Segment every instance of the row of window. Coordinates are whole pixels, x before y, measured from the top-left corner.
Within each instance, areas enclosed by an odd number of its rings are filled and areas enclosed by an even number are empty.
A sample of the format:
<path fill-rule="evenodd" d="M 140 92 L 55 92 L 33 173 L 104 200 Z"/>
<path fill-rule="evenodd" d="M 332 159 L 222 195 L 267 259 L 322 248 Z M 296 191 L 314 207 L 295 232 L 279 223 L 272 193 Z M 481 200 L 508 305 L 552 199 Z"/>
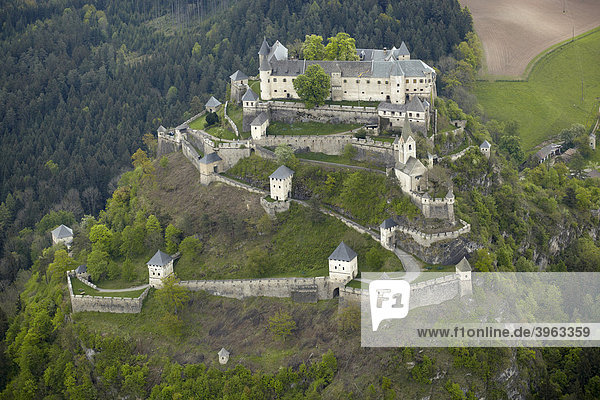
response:
<path fill-rule="evenodd" d="M 398 112 L 385 111 L 384 114 L 384 115 L 391 116 L 397 116 L 401 117 L 404 116 L 404 113 Z M 420 113 L 415 113 L 415 117 L 418 118 L 420 117 Z M 411 112 L 409 112 L 409 117 L 413 117 L 413 113 Z"/>
<path fill-rule="evenodd" d="M 423 79 L 419 79 L 419 83 L 431 83 L 431 79 L 427 79 L 427 80 Z M 283 83 L 287 82 L 287 78 L 282 78 Z M 406 79 L 405 83 L 409 84 L 410 83 L 410 79 Z M 274 77 L 273 80 L 274 83 L 277 82 L 277 78 Z M 411 83 L 417 83 L 417 79 L 413 79 L 412 81 L 414 81 Z M 380 85 L 382 81 L 378 80 L 376 83 Z M 348 83 L 347 79 L 344 79 L 343 83 Z M 370 84 L 370 80 L 366 80 L 366 84 Z M 357 78 L 356 83 L 358 84 L 361 82 Z M 385 81 L 385 84 L 388 85 L 390 81 Z M 295 78 L 290 81 L 295 82 Z M 267 82 L 270 83 L 270 79 L 268 79 Z"/>

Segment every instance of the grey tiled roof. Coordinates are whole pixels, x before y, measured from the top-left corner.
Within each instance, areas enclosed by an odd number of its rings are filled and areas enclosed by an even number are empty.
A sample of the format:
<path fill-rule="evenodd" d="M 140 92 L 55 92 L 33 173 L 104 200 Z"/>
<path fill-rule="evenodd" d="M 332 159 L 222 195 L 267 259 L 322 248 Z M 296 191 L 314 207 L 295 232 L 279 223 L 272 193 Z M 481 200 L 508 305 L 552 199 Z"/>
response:
<path fill-rule="evenodd" d="M 75 271 L 76 274 L 80 274 L 88 272 L 87 271 L 87 264 L 83 264 L 79 266 L 78 266 Z"/>
<path fill-rule="evenodd" d="M 238 69 L 235 73 L 230 76 L 230 79 L 234 81 L 240 81 L 245 80 L 250 78 L 243 72 L 239 70 Z"/>
<path fill-rule="evenodd" d="M 282 180 L 294 175 L 294 171 L 284 165 L 282 165 L 274 171 L 269 177 L 270 178 Z"/>
<path fill-rule="evenodd" d="M 73 236 L 73 232 L 72 229 L 62 224 L 56 228 L 52 231 L 53 236 L 54 236 L 58 239 L 64 238 L 71 237 Z"/>
<path fill-rule="evenodd" d="M 388 229 L 397 226 L 397 224 L 392 218 L 388 218 L 381 223 L 380 227 L 384 229 Z"/>
<path fill-rule="evenodd" d="M 407 141 L 410 136 L 412 136 L 412 129 L 408 118 L 408 114 L 405 114 L 405 117 L 403 125 L 401 137 L 405 140 L 403 141 Z"/>
<path fill-rule="evenodd" d="M 423 173 L 426 169 L 422 163 L 421 162 L 421 161 L 411 156 L 407 162 L 402 170 L 404 173 L 410 176 L 415 176 L 419 174 L 419 173 Z"/>
<path fill-rule="evenodd" d="M 222 103 L 213 96 L 212 95 L 205 105 L 205 107 L 217 107 L 221 105 Z"/>
<path fill-rule="evenodd" d="M 401 44 L 400 48 L 398 50 L 399 55 L 403 55 L 402 56 L 406 55 L 410 55 L 410 53 L 404 41 Z"/>
<path fill-rule="evenodd" d="M 344 261 L 348 262 L 353 260 L 358 254 L 348 246 L 342 241 L 340 244 L 328 258 L 330 260 L 337 260 Z"/>
<path fill-rule="evenodd" d="M 158 250 L 155 254 L 147 263 L 147 265 L 151 265 L 164 266 L 171 262 L 172 260 L 171 256 L 165 253 L 160 250 Z"/>
<path fill-rule="evenodd" d="M 176 127 L 177 130 L 184 130 L 189 129 L 189 128 L 188 124 L 184 123 Z"/>
<path fill-rule="evenodd" d="M 266 112 L 262 112 L 252 121 L 250 125 L 253 126 L 261 126 L 264 122 L 268 121 L 269 118 Z"/>
<path fill-rule="evenodd" d="M 167 132 L 166 128 L 163 126 L 161 124 L 157 130 L 157 132 L 162 133 L 163 133 Z"/>
<path fill-rule="evenodd" d="M 225 357 L 229 356 L 230 353 L 224 348 L 222 348 L 218 353 L 219 357 Z"/>
<path fill-rule="evenodd" d="M 198 161 L 202 164 L 209 164 L 220 161 L 222 160 L 220 156 L 215 152 L 214 152 L 207 154 L 201 159 Z"/>
<path fill-rule="evenodd" d="M 456 265 L 456 268 L 458 271 L 465 272 L 471 271 L 472 269 L 469 262 L 467 261 L 465 257 L 463 257 L 461 261 Z"/>
<path fill-rule="evenodd" d="M 561 148 L 561 145 L 554 143 L 552 143 L 548 145 L 539 150 L 536 154 L 536 155 L 540 160 L 546 158 L 548 155 L 553 154 L 559 149 Z"/>
<path fill-rule="evenodd" d="M 490 147 L 491 149 L 491 145 L 486 139 L 480 146 L 480 148 L 484 149 L 485 148 L 489 149 Z"/>
<path fill-rule="evenodd" d="M 258 55 L 262 55 L 266 56 L 269 54 L 270 50 L 270 45 L 269 47 L 267 40 L 266 42 L 266 38 L 264 38 L 262 44 L 258 53 Z"/>
<path fill-rule="evenodd" d="M 242 101 L 255 101 L 259 99 L 259 96 L 250 88 L 248 88 L 242 98 Z"/>
<path fill-rule="evenodd" d="M 403 113 L 407 111 L 414 112 L 426 112 L 425 108 L 422 101 L 415 95 L 408 103 L 400 104 L 385 102 L 381 102 L 378 106 L 378 111 L 384 111 L 401 112 Z"/>

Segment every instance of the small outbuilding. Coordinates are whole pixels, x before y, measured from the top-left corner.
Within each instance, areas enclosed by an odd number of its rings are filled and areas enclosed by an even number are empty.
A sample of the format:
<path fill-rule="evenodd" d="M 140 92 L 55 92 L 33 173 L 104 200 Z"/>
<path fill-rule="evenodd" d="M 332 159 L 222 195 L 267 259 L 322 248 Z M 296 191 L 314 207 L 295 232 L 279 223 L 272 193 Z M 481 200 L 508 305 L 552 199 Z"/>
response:
<path fill-rule="evenodd" d="M 259 100 L 259 97 L 249 86 L 242 98 L 243 107 L 255 107 L 258 100 Z"/>
<path fill-rule="evenodd" d="M 53 244 L 55 245 L 60 243 L 64 243 L 68 247 L 72 246 L 73 238 L 73 230 L 65 225 L 61 224 L 61 225 L 51 231 Z"/>
<path fill-rule="evenodd" d="M 251 123 L 251 133 L 253 140 L 257 140 L 261 138 L 266 137 L 267 128 L 269 125 L 269 118 L 266 112 L 261 112 Z"/>
<path fill-rule="evenodd" d="M 329 264 L 329 275 L 332 280 L 342 281 L 346 282 L 351 280 L 357 276 L 358 272 L 357 253 L 342 241 L 334 251 L 328 258 Z"/>
<path fill-rule="evenodd" d="M 490 156 L 491 145 L 486 139 L 479 147 L 481 153 L 487 158 L 491 157 Z"/>
<path fill-rule="evenodd" d="M 77 277 L 83 279 L 88 280 L 90 275 L 89 274 L 87 271 L 87 264 L 82 264 L 75 269 L 75 273 Z"/>
<path fill-rule="evenodd" d="M 213 96 L 212 95 L 205 105 L 205 108 L 207 112 L 216 112 L 222 104 L 222 103 Z"/>
<path fill-rule="evenodd" d="M 229 359 L 230 354 L 229 350 L 228 352 L 225 348 L 223 348 L 218 352 L 219 362 L 219 363 L 223 365 L 227 363 Z"/>
<path fill-rule="evenodd" d="M 162 287 L 162 279 L 172 274 L 173 272 L 173 258 L 169 255 L 165 253 L 160 250 L 158 250 L 155 254 L 147 263 L 149 271 L 149 282 L 150 286 L 157 288 Z"/>
<path fill-rule="evenodd" d="M 389 249 L 394 247 L 394 233 L 395 229 L 398 225 L 393 218 L 389 218 L 385 220 L 380 224 L 380 241 L 383 247 Z"/>
<path fill-rule="evenodd" d="M 284 165 L 282 165 L 269 176 L 270 180 L 270 196 L 273 200 L 280 201 L 284 201 L 291 197 L 292 189 L 292 180 L 294 171 Z"/>

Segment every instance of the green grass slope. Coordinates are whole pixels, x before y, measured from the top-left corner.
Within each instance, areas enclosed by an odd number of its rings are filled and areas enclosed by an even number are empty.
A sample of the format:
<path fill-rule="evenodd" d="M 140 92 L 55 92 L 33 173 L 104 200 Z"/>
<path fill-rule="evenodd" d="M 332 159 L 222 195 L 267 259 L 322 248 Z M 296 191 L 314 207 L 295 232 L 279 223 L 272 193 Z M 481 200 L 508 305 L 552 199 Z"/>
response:
<path fill-rule="evenodd" d="M 600 28 L 558 48 L 539 59 L 533 68 L 527 81 L 517 82 L 491 82 L 481 81 L 477 83 L 475 92 L 480 103 L 489 117 L 501 120 L 516 120 L 519 124 L 523 148 L 528 151 L 545 140 L 559 134 L 561 130 L 575 123 L 582 123 L 589 129 L 593 124 L 599 102 L 600 90 L 600 73 L 598 67 L 600 60 Z M 582 99 L 582 81 L 583 83 L 583 102 Z"/>

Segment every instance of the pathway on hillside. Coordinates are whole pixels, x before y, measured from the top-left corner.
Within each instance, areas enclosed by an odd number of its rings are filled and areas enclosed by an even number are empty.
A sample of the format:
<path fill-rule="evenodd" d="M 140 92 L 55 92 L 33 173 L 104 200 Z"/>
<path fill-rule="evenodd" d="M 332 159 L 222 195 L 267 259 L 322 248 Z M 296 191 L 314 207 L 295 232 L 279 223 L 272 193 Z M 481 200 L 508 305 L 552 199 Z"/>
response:
<path fill-rule="evenodd" d="M 144 284 L 146 285 L 142 285 L 134 287 L 121 289 L 105 289 L 97 287 L 96 290 L 100 292 L 126 292 L 139 290 L 144 289 L 150 286 L 149 284 Z"/>
<path fill-rule="evenodd" d="M 403 265 L 407 275 L 404 276 L 404 280 L 411 282 L 418 278 L 421 272 L 421 269 L 418 261 L 411 255 L 398 248 L 394 248 L 394 252 L 400 260 Z"/>

